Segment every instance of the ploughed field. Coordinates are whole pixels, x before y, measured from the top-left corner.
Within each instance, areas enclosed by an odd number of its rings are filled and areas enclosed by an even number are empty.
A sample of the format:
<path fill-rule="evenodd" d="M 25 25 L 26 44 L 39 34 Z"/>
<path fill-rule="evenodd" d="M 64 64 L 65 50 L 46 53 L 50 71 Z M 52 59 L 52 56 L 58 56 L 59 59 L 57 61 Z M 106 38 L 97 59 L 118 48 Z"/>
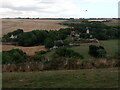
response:
<path fill-rule="evenodd" d="M 8 33 L 9 32 L 10 32 L 14 31 L 18 29 L 22 29 L 26 32 L 32 31 L 33 30 L 37 30 L 35 29 L 40 30 L 59 30 L 61 28 L 67 28 L 67 26 L 64 26 L 57 24 L 65 21 L 67 20 L 43 20 L 35 19 L 37 20 L 33 19 L 2 19 L 2 35 L 4 35 Z"/>

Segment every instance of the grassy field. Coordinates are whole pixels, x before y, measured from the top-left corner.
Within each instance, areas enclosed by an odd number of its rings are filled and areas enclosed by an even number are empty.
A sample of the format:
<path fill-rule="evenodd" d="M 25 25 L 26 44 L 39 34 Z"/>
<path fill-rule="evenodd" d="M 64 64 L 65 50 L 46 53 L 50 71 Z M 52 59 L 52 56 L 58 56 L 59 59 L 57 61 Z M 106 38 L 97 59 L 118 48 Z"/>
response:
<path fill-rule="evenodd" d="M 118 25 L 119 21 L 117 20 L 113 20 L 109 22 L 104 22 L 106 25 L 111 26 L 118 26 L 119 24 Z"/>
<path fill-rule="evenodd" d="M 118 53 L 118 40 L 103 40 L 105 41 L 100 41 L 101 45 L 105 47 L 104 48 L 106 49 L 108 55 L 113 56 L 114 56 L 117 51 Z M 85 57 L 85 59 L 91 58 L 92 57 L 88 54 L 89 48 L 89 46 L 75 46 L 70 48 L 73 50 L 74 50 L 74 51 L 79 53 Z M 50 52 L 45 55 L 46 57 L 50 57 L 55 51 L 51 51 L 53 52 Z"/>
<path fill-rule="evenodd" d="M 114 55 L 117 51 L 118 53 L 118 40 L 108 40 L 104 41 L 101 41 L 101 45 L 105 47 L 106 50 L 109 55 Z"/>
<path fill-rule="evenodd" d="M 106 48 L 107 54 L 111 56 L 112 55 L 113 56 L 117 51 L 118 53 L 118 40 L 107 40 L 103 41 L 100 41 L 101 45 L 104 46 L 105 50 Z M 85 56 L 83 57 L 90 58 L 89 53 L 88 55 L 89 47 L 90 46 L 79 46 L 71 48 L 73 50 L 83 55 Z"/>
<path fill-rule="evenodd" d="M 91 69 L 73 70 L 68 70 L 54 71 L 50 71 L 32 72 L 27 72 L 9 73 L 3 73 L 3 88 L 117 88 L 118 86 L 118 69 L 116 68 L 107 68 L 105 69 Z"/>

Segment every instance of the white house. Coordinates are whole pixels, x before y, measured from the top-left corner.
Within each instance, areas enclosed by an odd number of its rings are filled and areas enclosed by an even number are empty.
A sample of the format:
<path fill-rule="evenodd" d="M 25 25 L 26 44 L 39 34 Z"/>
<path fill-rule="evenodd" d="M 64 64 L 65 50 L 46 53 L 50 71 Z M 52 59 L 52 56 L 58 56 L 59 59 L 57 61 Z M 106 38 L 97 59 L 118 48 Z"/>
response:
<path fill-rule="evenodd" d="M 17 38 L 17 35 L 13 36 L 15 35 L 11 35 L 10 38 L 12 39 Z"/>
<path fill-rule="evenodd" d="M 89 34 L 89 29 L 87 29 L 86 33 Z"/>

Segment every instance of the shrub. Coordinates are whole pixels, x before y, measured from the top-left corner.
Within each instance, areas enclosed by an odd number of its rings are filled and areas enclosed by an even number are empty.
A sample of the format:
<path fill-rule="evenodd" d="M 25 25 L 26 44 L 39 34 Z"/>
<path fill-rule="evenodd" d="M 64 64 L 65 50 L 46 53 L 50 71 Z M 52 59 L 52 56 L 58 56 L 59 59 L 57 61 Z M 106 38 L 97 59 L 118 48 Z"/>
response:
<path fill-rule="evenodd" d="M 79 58 L 83 59 L 83 56 L 76 52 L 73 51 L 73 50 L 63 47 L 65 48 L 60 48 L 54 52 L 56 53 L 53 54 L 53 57 L 70 57 L 68 58 L 72 57 Z"/>
<path fill-rule="evenodd" d="M 45 54 L 48 52 L 46 51 L 38 51 L 34 53 L 38 54 L 42 54 L 40 55 Z"/>
<path fill-rule="evenodd" d="M 12 49 L 14 50 L 7 51 L 3 51 L 2 54 L 2 63 L 5 64 L 12 63 L 10 64 L 15 63 L 20 63 L 25 62 L 28 57 L 22 50 L 18 49 Z"/>
<path fill-rule="evenodd" d="M 90 45 L 89 48 L 89 54 L 92 56 L 97 57 L 97 53 L 98 47 L 94 45 Z"/>
<path fill-rule="evenodd" d="M 41 62 L 45 60 L 45 57 L 41 55 L 36 54 L 30 57 L 31 62 L 32 61 L 40 61 Z"/>
<path fill-rule="evenodd" d="M 74 58 L 68 58 L 66 62 L 67 62 L 66 65 L 66 69 L 76 69 L 77 67 L 77 60 Z"/>
<path fill-rule="evenodd" d="M 98 53 L 97 57 L 104 58 L 106 57 L 106 53 L 105 49 L 98 49 L 97 52 Z"/>
<path fill-rule="evenodd" d="M 64 64 L 65 59 L 61 58 L 56 58 L 51 60 L 50 61 L 50 68 L 53 69 L 57 69 L 63 66 Z"/>
<path fill-rule="evenodd" d="M 107 53 L 103 46 L 99 46 L 99 47 L 94 45 L 90 45 L 89 48 L 89 54 L 94 57 L 103 58 L 105 58 Z"/>
<path fill-rule="evenodd" d="M 45 44 L 45 48 L 52 48 L 54 45 L 54 40 L 50 38 L 47 38 L 44 43 Z"/>
<path fill-rule="evenodd" d="M 48 62 L 50 62 L 50 65 L 51 69 L 74 69 L 78 68 L 78 64 L 77 66 L 78 59 L 73 58 L 59 57 L 57 58 L 52 59 Z"/>

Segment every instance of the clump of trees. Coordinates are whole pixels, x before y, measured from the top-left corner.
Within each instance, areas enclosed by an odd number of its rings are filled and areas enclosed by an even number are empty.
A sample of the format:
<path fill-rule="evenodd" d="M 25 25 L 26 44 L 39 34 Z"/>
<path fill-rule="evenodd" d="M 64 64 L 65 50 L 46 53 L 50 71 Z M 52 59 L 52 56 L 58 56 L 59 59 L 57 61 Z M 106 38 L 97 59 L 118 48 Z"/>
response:
<path fill-rule="evenodd" d="M 44 56 L 44 54 L 48 52 L 49 51 L 39 51 L 35 53 L 36 54 L 32 56 L 28 56 L 26 53 L 19 49 L 14 49 L 7 51 L 3 51 L 2 54 L 2 64 L 16 64 L 28 62 L 35 62 L 33 61 L 38 62 L 42 62 L 42 63 L 47 61 L 47 60 Z"/>
<path fill-rule="evenodd" d="M 51 38 L 47 38 L 44 43 L 45 44 L 45 48 L 52 48 L 54 45 L 54 40 Z"/>
<path fill-rule="evenodd" d="M 107 53 L 104 47 L 103 46 L 99 46 L 91 45 L 89 47 L 89 54 L 94 57 L 99 58 L 105 58 L 107 54 Z"/>
<path fill-rule="evenodd" d="M 47 59 L 42 55 L 40 54 L 36 54 L 32 56 L 29 58 L 29 61 L 34 61 L 39 62 L 43 62 Z"/>
<path fill-rule="evenodd" d="M 58 31 L 54 31 L 50 30 L 52 31 L 40 30 L 34 30 L 30 32 L 23 32 L 23 30 L 20 30 L 20 29 L 16 31 L 9 33 L 8 34 L 3 36 L 2 40 L 5 42 L 9 42 L 13 41 L 11 42 L 17 44 L 15 45 L 24 46 L 32 46 L 41 45 L 45 45 L 46 48 L 50 48 L 54 46 L 54 41 L 61 40 L 65 40 L 67 36 L 68 35 L 69 35 L 71 30 L 72 30 L 71 28 L 67 28 L 65 29 L 61 29 Z M 10 38 L 11 35 L 15 35 L 18 37 L 16 38 Z M 59 45 L 57 46 L 61 45 L 61 43 L 56 43 Z"/>
<path fill-rule="evenodd" d="M 28 56 L 27 57 L 26 52 L 25 54 L 22 50 L 18 49 L 13 49 L 9 51 L 3 51 L 2 54 L 2 63 L 5 64 L 12 64 L 15 63 L 13 64 L 25 62 L 27 60 Z"/>
<path fill-rule="evenodd" d="M 12 39 L 10 37 L 12 36 L 10 35 L 17 36 L 18 39 L 20 35 L 23 34 L 23 29 L 18 29 L 15 31 L 11 32 L 6 35 L 5 34 L 2 38 L 2 42 L 16 42 L 18 40 L 16 38 Z"/>
<path fill-rule="evenodd" d="M 47 38 L 48 32 L 43 30 L 36 30 L 29 32 L 24 32 L 21 36 L 20 34 L 20 38 L 19 36 L 17 43 L 18 41 L 18 45 L 23 46 L 33 46 L 41 44 L 41 45 L 44 44 L 44 40 Z"/>
<path fill-rule="evenodd" d="M 53 55 L 53 57 L 56 57 L 54 58 L 59 57 L 64 57 L 71 58 L 71 57 L 83 59 L 84 57 L 78 53 L 73 51 L 73 50 L 63 47 L 64 48 L 61 48 L 57 49 Z"/>
<path fill-rule="evenodd" d="M 72 31 L 72 29 L 71 28 L 67 28 L 65 29 L 61 29 L 58 31 L 50 31 L 48 32 L 48 36 L 44 42 L 45 47 L 47 48 L 51 48 L 55 45 L 59 47 L 59 46 L 66 45 L 66 43 L 60 43 L 62 42 L 53 43 L 56 41 L 60 40 L 64 41 L 66 39 L 67 35 L 70 35 L 70 31 Z"/>
<path fill-rule="evenodd" d="M 88 36 L 86 33 L 86 27 L 88 27 L 90 31 L 90 35 L 91 33 L 95 39 L 96 38 L 100 40 L 104 40 L 113 39 L 119 38 L 120 30 L 117 28 L 120 28 L 120 27 L 116 26 L 108 26 L 106 25 L 102 22 L 92 22 L 84 21 L 86 22 L 78 23 L 74 23 L 70 22 L 72 23 L 66 22 L 62 23 L 62 24 L 70 27 L 74 27 L 72 29 L 75 31 L 79 32 L 80 34 L 81 32 L 81 36 L 79 37 L 83 38 L 87 38 Z"/>

